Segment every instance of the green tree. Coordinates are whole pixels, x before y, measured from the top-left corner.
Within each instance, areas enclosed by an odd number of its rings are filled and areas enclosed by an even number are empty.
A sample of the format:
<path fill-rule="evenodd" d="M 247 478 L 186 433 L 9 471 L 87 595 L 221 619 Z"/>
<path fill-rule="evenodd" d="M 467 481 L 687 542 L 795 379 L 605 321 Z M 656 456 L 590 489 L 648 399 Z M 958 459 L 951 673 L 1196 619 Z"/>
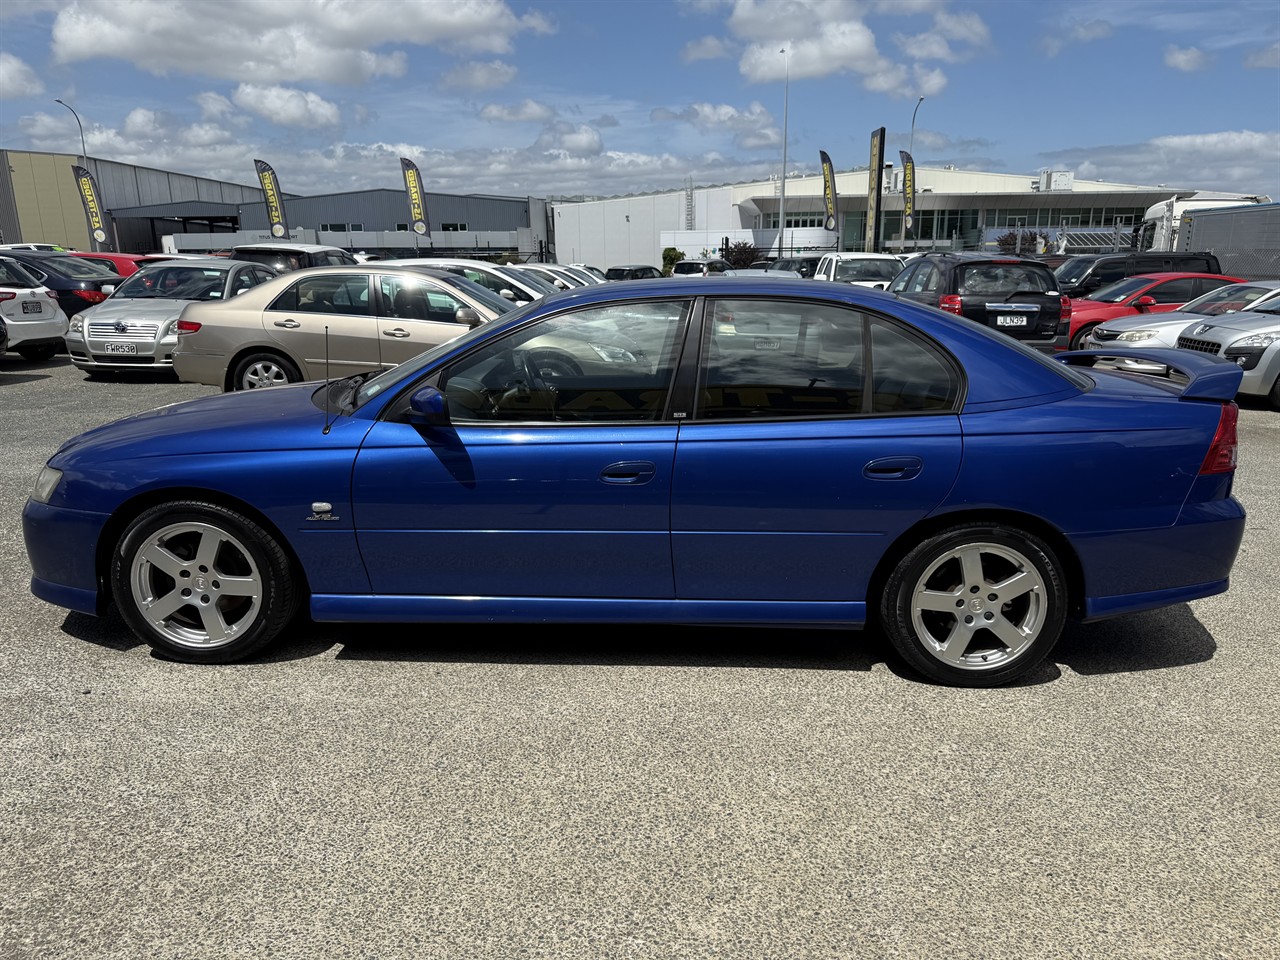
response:
<path fill-rule="evenodd" d="M 664 249 L 662 256 L 662 274 L 670 277 L 675 263 L 686 258 L 685 253 L 677 248 L 669 247 Z"/>
<path fill-rule="evenodd" d="M 752 242 L 746 240 L 733 242 L 729 245 L 724 257 L 734 269 L 741 269 L 748 268 L 752 262 L 760 259 L 762 251 Z"/>

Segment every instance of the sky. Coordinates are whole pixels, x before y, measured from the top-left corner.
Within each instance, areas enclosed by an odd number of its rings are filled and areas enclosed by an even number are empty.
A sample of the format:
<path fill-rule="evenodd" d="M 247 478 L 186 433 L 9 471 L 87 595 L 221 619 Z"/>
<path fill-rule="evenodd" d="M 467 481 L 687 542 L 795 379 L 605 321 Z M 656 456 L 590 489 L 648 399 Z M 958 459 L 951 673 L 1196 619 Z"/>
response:
<path fill-rule="evenodd" d="M 1002 0 L 181 0 L 3 0 L 0 4 L 0 147 L 80 154 L 80 133 L 68 103 L 79 116 L 90 156 L 254 185 L 254 158 L 273 164 L 284 192 L 308 195 L 402 185 L 399 157 L 415 159 L 430 192 L 544 197 L 617 195 L 766 179 L 782 170 L 784 129 L 788 175 L 815 174 L 824 149 L 838 171 L 866 167 L 872 130 L 884 126 L 887 162 L 911 145 L 917 165 L 1034 175 L 1043 169 L 1070 170 L 1080 179 L 1269 195 L 1280 201 L 1280 4 L 1272 0 Z"/>

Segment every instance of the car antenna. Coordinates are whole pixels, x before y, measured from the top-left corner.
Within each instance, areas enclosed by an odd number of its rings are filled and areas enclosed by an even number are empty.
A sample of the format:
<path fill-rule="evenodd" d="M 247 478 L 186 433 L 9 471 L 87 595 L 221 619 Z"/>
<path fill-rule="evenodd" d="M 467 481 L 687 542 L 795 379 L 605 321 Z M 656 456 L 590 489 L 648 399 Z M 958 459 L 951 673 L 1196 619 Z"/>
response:
<path fill-rule="evenodd" d="M 325 423 L 322 431 L 322 435 L 328 435 L 331 429 L 332 423 L 329 418 L 330 414 L 330 380 L 329 357 L 329 327 L 326 323 L 324 330 L 325 362 L 324 411 Z"/>

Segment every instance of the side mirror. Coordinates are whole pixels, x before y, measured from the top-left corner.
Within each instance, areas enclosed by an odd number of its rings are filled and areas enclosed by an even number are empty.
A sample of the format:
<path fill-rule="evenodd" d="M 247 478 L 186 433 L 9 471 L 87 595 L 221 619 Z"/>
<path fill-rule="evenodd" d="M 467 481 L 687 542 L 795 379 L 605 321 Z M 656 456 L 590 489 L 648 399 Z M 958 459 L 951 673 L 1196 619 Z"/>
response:
<path fill-rule="evenodd" d="M 477 311 L 469 307 L 459 307 L 455 312 L 455 319 L 457 322 L 464 323 L 473 328 L 484 322 L 484 320 Z"/>
<path fill-rule="evenodd" d="M 1157 303 L 1156 299 L 1149 295 L 1145 295 L 1136 299 L 1133 304 L 1138 310 L 1144 312 Z"/>
<path fill-rule="evenodd" d="M 509 288 L 505 288 L 500 291 L 500 296 L 506 299 L 513 301 L 517 299 L 513 290 Z"/>
<path fill-rule="evenodd" d="M 104 284 L 101 289 L 102 292 L 108 296 L 114 292 L 117 286 L 113 284 Z"/>
<path fill-rule="evenodd" d="M 424 386 L 411 395 L 409 405 L 409 420 L 413 423 L 431 426 L 446 426 L 450 422 L 447 399 L 441 391 L 433 386 Z"/>

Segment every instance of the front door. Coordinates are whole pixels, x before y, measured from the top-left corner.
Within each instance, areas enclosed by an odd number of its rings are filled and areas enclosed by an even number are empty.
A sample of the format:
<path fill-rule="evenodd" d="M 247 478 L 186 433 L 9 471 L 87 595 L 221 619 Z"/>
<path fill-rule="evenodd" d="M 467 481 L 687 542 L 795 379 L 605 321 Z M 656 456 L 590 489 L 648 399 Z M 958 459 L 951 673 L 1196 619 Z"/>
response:
<path fill-rule="evenodd" d="M 354 373 L 379 370 L 380 365 L 379 335 L 370 297 L 370 276 L 361 274 L 321 273 L 303 277 L 291 285 L 264 311 L 262 322 L 265 331 L 303 361 L 305 379 L 341 378 Z"/>

